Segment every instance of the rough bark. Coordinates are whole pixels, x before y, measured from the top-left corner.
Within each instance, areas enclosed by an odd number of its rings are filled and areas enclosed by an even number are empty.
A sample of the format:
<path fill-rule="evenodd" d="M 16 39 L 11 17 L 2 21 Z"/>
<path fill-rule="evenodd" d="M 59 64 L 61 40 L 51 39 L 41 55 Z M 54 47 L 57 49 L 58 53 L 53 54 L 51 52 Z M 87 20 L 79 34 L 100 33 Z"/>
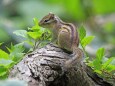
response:
<path fill-rule="evenodd" d="M 105 81 L 101 78 L 96 75 L 92 70 L 83 63 L 77 64 L 74 66 L 68 69 L 65 69 L 63 65 L 66 60 L 71 59 L 70 54 L 65 53 L 63 50 L 57 47 L 52 44 L 49 44 L 44 47 L 39 49 L 38 49 L 31 53 L 27 55 L 23 58 L 21 62 L 20 62 L 16 65 L 14 67 L 11 71 L 9 75 L 9 78 L 15 78 L 26 81 L 28 84 L 28 86 L 114 86 L 109 83 Z"/>

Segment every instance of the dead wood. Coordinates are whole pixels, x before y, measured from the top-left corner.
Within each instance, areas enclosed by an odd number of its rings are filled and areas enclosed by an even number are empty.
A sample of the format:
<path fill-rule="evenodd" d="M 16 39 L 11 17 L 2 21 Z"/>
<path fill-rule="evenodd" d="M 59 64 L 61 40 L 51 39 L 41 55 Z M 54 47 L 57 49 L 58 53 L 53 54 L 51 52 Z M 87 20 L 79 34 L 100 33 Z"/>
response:
<path fill-rule="evenodd" d="M 49 44 L 44 47 L 36 50 L 31 53 L 26 55 L 21 62 L 20 62 L 16 65 L 14 67 L 11 71 L 9 75 L 9 78 L 15 78 L 26 81 L 28 84 L 28 86 L 114 86 L 109 83 L 105 81 L 94 73 L 93 72 L 93 71 L 82 62 L 80 64 L 76 64 L 76 65 L 68 69 L 64 68 L 63 63 L 69 59 L 71 59 L 70 54 L 65 53 L 63 50 L 57 47 L 52 44 Z"/>

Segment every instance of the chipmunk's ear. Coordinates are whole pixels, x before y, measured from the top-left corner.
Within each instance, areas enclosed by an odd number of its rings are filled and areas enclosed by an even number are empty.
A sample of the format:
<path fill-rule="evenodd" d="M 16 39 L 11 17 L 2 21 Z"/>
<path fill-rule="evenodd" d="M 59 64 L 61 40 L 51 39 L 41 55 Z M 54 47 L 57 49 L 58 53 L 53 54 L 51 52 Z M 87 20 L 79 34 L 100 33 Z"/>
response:
<path fill-rule="evenodd" d="M 50 12 L 49 11 L 49 15 L 52 15 L 54 13 Z"/>
<path fill-rule="evenodd" d="M 54 19 L 55 14 L 54 14 L 50 12 L 49 15 L 50 19 Z"/>

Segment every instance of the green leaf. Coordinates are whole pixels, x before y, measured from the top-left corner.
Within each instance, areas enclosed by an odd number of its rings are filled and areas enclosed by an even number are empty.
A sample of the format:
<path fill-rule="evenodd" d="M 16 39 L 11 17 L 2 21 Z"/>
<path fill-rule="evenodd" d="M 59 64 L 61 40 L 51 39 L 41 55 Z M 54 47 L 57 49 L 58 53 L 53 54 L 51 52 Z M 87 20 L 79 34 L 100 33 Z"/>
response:
<path fill-rule="evenodd" d="M 7 72 L 7 68 L 3 67 L 5 66 L 0 66 L 0 80 L 2 75 L 3 77 Z"/>
<path fill-rule="evenodd" d="M 37 18 L 33 18 L 34 25 L 38 25 L 38 19 Z"/>
<path fill-rule="evenodd" d="M 25 49 L 23 45 L 23 43 L 19 43 L 19 44 L 14 45 L 16 46 L 11 45 L 11 51 L 9 56 L 12 60 L 17 62 L 19 60 L 23 57 L 24 53 L 23 52 Z"/>
<path fill-rule="evenodd" d="M 111 64 L 115 66 L 115 59 L 112 60 L 112 62 L 110 64 Z M 115 58 L 115 57 L 114 57 Z"/>
<path fill-rule="evenodd" d="M 102 71 L 98 70 L 95 70 L 93 71 L 99 74 L 102 74 Z"/>
<path fill-rule="evenodd" d="M 39 31 L 40 31 L 40 27 L 37 25 L 34 26 L 30 28 L 27 29 L 32 31 L 34 32 Z"/>
<path fill-rule="evenodd" d="M 27 34 L 35 40 L 40 38 L 42 34 L 38 32 L 27 32 Z"/>
<path fill-rule="evenodd" d="M 8 47 L 6 47 L 9 52 L 11 52 L 11 49 Z"/>
<path fill-rule="evenodd" d="M 29 33 L 25 30 L 17 30 L 13 32 L 15 34 L 19 36 L 21 36 L 27 39 L 23 42 L 29 43 L 27 44 L 33 45 L 33 41 L 32 37 L 31 37 L 26 33 Z M 7 46 L 8 51 L 11 52 L 11 51 Z M 38 32 L 38 34 L 39 34 L 39 33 Z"/>
<path fill-rule="evenodd" d="M 36 18 L 33 19 L 34 25 L 34 26 L 30 28 L 27 29 L 30 30 L 31 30 L 35 32 L 38 31 L 40 31 L 40 26 L 38 24 L 38 19 Z"/>
<path fill-rule="evenodd" d="M 4 59 L 0 58 L 0 66 L 5 66 L 6 67 L 10 65 L 10 64 L 14 62 L 11 60 Z"/>
<path fill-rule="evenodd" d="M 11 53 L 10 56 L 11 58 L 12 56 L 12 60 L 16 62 L 20 61 L 24 55 L 24 53 Z"/>
<path fill-rule="evenodd" d="M 102 60 L 102 64 L 106 62 L 108 59 L 107 57 L 103 56 Z"/>
<path fill-rule="evenodd" d="M 96 53 L 96 58 L 100 61 L 102 61 L 103 55 L 104 57 L 105 49 L 103 48 L 99 48 Z"/>
<path fill-rule="evenodd" d="M 24 45 L 24 43 L 20 43 L 15 45 L 13 45 L 15 46 L 11 45 L 11 51 L 13 52 L 20 53 L 24 51 L 25 50 Z"/>
<path fill-rule="evenodd" d="M 112 57 L 110 58 L 103 64 L 102 69 L 106 69 L 115 58 L 115 57 Z"/>
<path fill-rule="evenodd" d="M 96 58 L 93 62 L 94 69 L 96 70 L 100 70 L 102 67 L 102 66 L 101 62 L 97 59 Z"/>
<path fill-rule="evenodd" d="M 82 26 L 78 29 L 80 40 L 81 42 L 82 40 L 86 35 L 86 31 L 84 27 Z"/>
<path fill-rule="evenodd" d="M 25 30 L 17 30 L 12 33 L 16 34 L 18 36 L 23 36 L 21 37 L 27 38 L 27 31 Z"/>
<path fill-rule="evenodd" d="M 90 43 L 94 38 L 94 36 L 88 36 L 84 38 L 83 38 L 81 42 L 81 45 L 84 47 Z"/>
<path fill-rule="evenodd" d="M 0 75 L 0 80 L 6 80 L 8 77 L 8 72 L 7 71 L 2 73 L 4 74 L 1 76 Z M 0 84 L 1 86 L 1 81 Z"/>
<path fill-rule="evenodd" d="M 27 41 L 23 41 L 29 44 L 30 46 L 34 46 L 34 42 L 31 40 L 25 40 Z"/>
<path fill-rule="evenodd" d="M 93 61 L 88 61 L 87 65 L 91 67 L 92 68 L 94 68 Z"/>
<path fill-rule="evenodd" d="M 106 70 L 109 72 L 115 71 L 115 66 L 110 64 L 106 67 Z"/>
<path fill-rule="evenodd" d="M 0 49 L 0 58 L 8 59 L 9 54 L 4 51 Z"/>

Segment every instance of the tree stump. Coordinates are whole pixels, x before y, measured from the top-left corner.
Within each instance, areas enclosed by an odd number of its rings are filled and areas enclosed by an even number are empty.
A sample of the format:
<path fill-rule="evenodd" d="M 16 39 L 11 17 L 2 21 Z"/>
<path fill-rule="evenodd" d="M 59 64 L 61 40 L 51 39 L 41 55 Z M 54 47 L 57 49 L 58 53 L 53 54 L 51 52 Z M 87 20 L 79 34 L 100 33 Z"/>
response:
<path fill-rule="evenodd" d="M 71 59 L 70 54 L 67 53 L 63 51 L 63 50 L 52 44 L 49 44 L 44 47 L 39 49 L 37 49 L 31 53 L 26 55 L 22 60 L 22 61 L 18 63 L 18 64 L 13 67 L 9 75 L 9 78 L 13 78 L 25 81 L 28 83 L 28 86 L 113 86 L 113 85 L 105 81 L 101 78 L 96 75 L 91 69 L 82 62 L 80 64 L 76 64 L 76 65 L 68 69 L 65 69 L 63 65 L 66 60 Z"/>

